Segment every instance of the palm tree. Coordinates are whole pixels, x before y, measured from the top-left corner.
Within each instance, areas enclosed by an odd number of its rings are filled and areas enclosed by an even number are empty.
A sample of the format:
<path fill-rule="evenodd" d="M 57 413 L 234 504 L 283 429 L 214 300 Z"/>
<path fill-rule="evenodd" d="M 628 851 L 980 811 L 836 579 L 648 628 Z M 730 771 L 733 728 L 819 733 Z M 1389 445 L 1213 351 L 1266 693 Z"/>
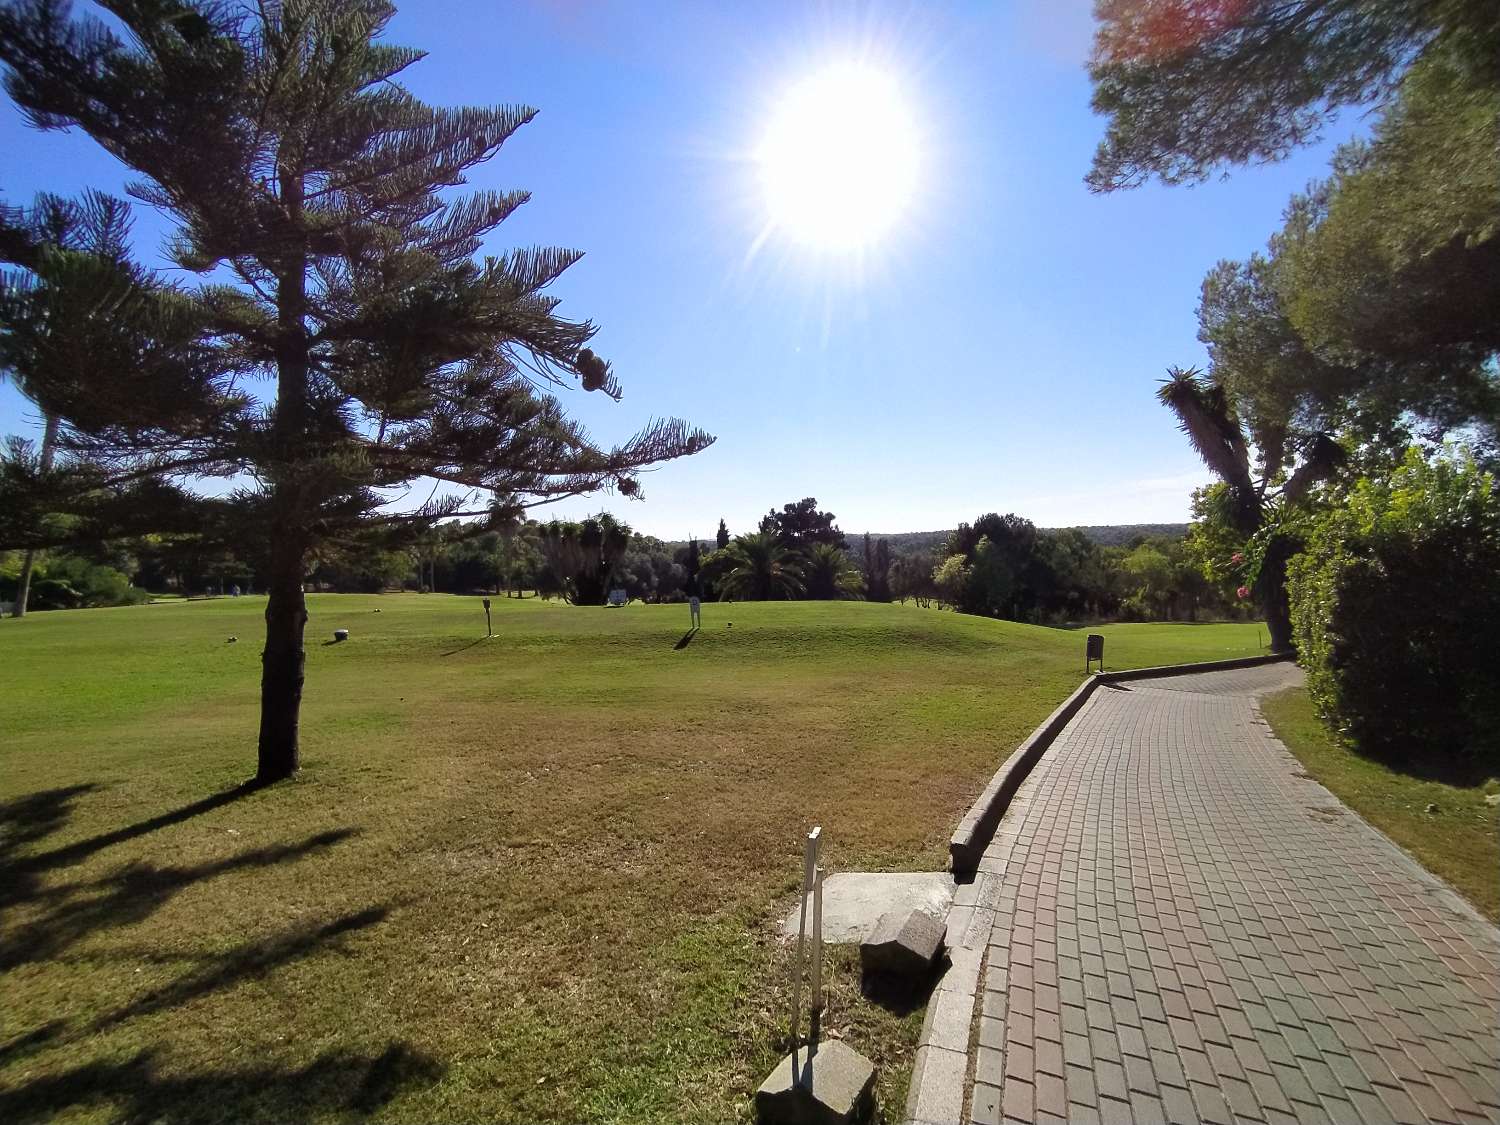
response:
<path fill-rule="evenodd" d="M 804 572 L 808 598 L 822 600 L 830 600 L 860 598 L 864 592 L 864 582 L 861 573 L 845 551 L 829 543 L 817 543 L 808 551 Z"/>
<path fill-rule="evenodd" d="M 737 537 L 727 550 L 735 563 L 719 583 L 719 595 L 752 600 L 788 600 L 801 596 L 806 590 L 800 556 L 781 545 L 773 533 L 760 532 Z"/>
<path fill-rule="evenodd" d="M 575 605 L 604 605 L 614 571 L 629 545 L 632 529 L 606 512 L 579 523 L 554 521 L 538 528 L 538 546 L 557 580 L 563 584 L 565 596 Z"/>
<path fill-rule="evenodd" d="M 1182 430 L 1209 469 L 1227 485 L 1229 500 L 1227 516 L 1233 530 L 1247 539 L 1261 530 L 1276 503 L 1296 504 L 1318 482 L 1331 476 L 1345 458 L 1344 450 L 1326 433 L 1309 434 L 1301 447 L 1301 464 L 1283 479 L 1282 468 L 1288 460 L 1289 423 L 1284 419 L 1252 425 L 1248 435 L 1224 385 L 1194 369 L 1171 368 L 1156 395 L 1174 413 Z M 1293 651 L 1290 614 L 1286 591 L 1286 564 L 1297 548 L 1296 540 L 1275 534 L 1268 543 L 1255 587 L 1267 624 L 1273 652 Z M 1251 466 L 1251 446 L 1257 449 L 1262 470 L 1258 480 Z"/>

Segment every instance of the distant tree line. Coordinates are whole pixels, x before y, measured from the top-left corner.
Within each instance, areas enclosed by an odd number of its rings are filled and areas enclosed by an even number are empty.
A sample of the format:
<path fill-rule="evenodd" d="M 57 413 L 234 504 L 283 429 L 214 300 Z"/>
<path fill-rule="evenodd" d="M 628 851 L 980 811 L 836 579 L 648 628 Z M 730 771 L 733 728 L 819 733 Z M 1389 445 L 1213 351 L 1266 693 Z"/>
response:
<path fill-rule="evenodd" d="M 579 605 L 602 605 L 616 589 L 632 601 L 679 602 L 695 594 L 707 600 L 861 600 L 938 605 L 967 613 L 1037 623 L 1107 619 L 1177 620 L 1244 615 L 1248 608 L 1232 596 L 1233 584 L 1206 576 L 1205 559 L 1219 548 L 1176 537 L 1136 535 L 1121 547 L 1102 546 L 1082 529 L 1045 530 L 1016 515 L 987 514 L 952 531 L 933 549 L 930 537 L 862 537 L 852 545 L 831 514 L 810 497 L 767 513 L 754 531 L 734 537 L 721 519 L 714 539 L 673 544 L 640 533 L 607 512 L 578 521 L 514 521 L 502 528 L 456 520 L 436 524 L 404 545 L 325 545 L 309 561 L 306 585 L 312 591 L 364 593 L 398 590 L 552 598 Z M 206 548 L 198 537 L 149 536 L 130 543 L 40 554 L 32 594 L 33 609 L 129 604 L 148 599 L 147 590 L 189 596 L 265 592 L 265 563 L 252 542 Z M 0 601 L 13 598 L 21 555 L 0 556 Z"/>

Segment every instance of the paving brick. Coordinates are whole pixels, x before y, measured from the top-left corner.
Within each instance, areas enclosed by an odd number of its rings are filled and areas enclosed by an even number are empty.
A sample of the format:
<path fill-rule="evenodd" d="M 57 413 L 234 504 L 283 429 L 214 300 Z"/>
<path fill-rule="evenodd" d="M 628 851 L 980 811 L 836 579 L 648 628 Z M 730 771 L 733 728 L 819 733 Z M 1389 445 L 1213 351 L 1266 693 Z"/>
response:
<path fill-rule="evenodd" d="M 1001 1101 L 1002 1093 L 999 1088 L 983 1083 L 975 1082 L 971 1100 L 971 1113 L 972 1125 L 998 1125 L 1001 1119 Z"/>
<path fill-rule="evenodd" d="M 1220 1089 L 1215 1085 L 1193 1082 L 1189 1088 L 1201 1120 L 1212 1125 L 1230 1125 L 1234 1118 Z"/>
<path fill-rule="evenodd" d="M 1199 1119 L 1193 1103 L 1191 1095 L 1187 1089 L 1168 1086 L 1160 1088 L 1160 1099 L 1167 1120 L 1175 1125 L 1190 1125 Z"/>
<path fill-rule="evenodd" d="M 1152 1068 L 1160 1084 L 1186 1088 L 1188 1081 L 1179 1056 L 1175 1051 L 1152 1049 L 1151 1054 Z"/>
<path fill-rule="evenodd" d="M 1138 681 L 1127 691 L 1099 691 L 1061 734 L 1019 790 L 981 866 L 987 892 L 973 891 L 975 917 L 992 917 L 972 1103 L 974 1120 L 1126 1120 L 1281 1121 L 1500 1120 L 1500 1083 L 1494 1015 L 1500 1004 L 1500 933 L 1457 907 L 1442 886 L 1305 776 L 1259 718 L 1256 693 L 1297 680 L 1294 667 L 1275 666 Z"/>
<path fill-rule="evenodd" d="M 1032 1084 L 1013 1077 L 1007 1077 L 1002 1096 L 1002 1110 L 1005 1117 L 1028 1121 L 1034 1116 L 1034 1088 Z"/>
<path fill-rule="evenodd" d="M 1061 1045 L 1056 1042 L 1039 1038 L 1034 1041 L 1034 1065 L 1038 1074 L 1046 1074 L 1061 1076 L 1064 1072 L 1064 1057 Z"/>
<path fill-rule="evenodd" d="M 1063 1118 L 1067 1115 L 1067 1098 L 1063 1079 L 1059 1076 L 1039 1073 L 1035 1085 L 1036 1110 L 1040 1113 L 1051 1113 Z"/>
<path fill-rule="evenodd" d="M 1069 1063 L 1065 1069 L 1064 1079 L 1070 1102 L 1091 1105 L 1096 1104 L 1098 1095 L 1094 1072 L 1090 1065 L 1076 1065 Z"/>
<path fill-rule="evenodd" d="M 1108 1096 L 1126 1100 L 1128 1088 L 1124 1069 L 1121 1063 L 1096 1059 L 1094 1066 L 1095 1083 L 1101 1097 Z"/>
<path fill-rule="evenodd" d="M 1134 1091 L 1154 1093 L 1157 1087 L 1157 1081 L 1150 1063 L 1147 1059 L 1127 1054 L 1123 1060 L 1128 1088 Z"/>

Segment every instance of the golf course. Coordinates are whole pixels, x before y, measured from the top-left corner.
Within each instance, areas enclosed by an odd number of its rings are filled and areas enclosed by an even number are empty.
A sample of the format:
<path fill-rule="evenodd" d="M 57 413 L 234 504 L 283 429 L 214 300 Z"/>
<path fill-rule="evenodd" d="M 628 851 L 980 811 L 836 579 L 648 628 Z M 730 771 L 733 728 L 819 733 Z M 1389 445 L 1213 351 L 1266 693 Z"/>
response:
<path fill-rule="evenodd" d="M 888 603 L 712 603 L 694 635 L 684 605 L 592 608 L 498 597 L 489 639 L 479 598 L 438 595 L 311 595 L 302 770 L 293 782 L 259 790 L 239 787 L 254 772 L 263 598 L 227 598 L 35 615 L 0 633 L 9 689 L 0 738 L 4 928 L 0 952 L 0 1117 L 7 1121 L 562 1120 L 617 1122 L 740 1120 L 785 1039 L 787 973 L 775 922 L 795 898 L 802 832 L 823 825 L 828 870 L 941 869 L 952 828 L 997 766 L 1082 678 L 1084 634 Z M 857 962 L 835 958 L 827 1028 L 846 1030 L 880 1063 L 882 1104 L 898 1115 L 922 1012 L 894 1015 L 857 1000 Z M 1103 626 L 1109 668 L 1253 655 L 1264 632 L 1255 625 L 1122 624 Z"/>

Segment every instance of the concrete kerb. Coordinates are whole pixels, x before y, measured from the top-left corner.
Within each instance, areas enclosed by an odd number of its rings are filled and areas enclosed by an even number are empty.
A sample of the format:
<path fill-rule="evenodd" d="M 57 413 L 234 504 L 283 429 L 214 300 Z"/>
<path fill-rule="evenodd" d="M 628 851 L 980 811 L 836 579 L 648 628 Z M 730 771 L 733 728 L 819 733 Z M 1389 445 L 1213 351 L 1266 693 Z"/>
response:
<path fill-rule="evenodd" d="M 962 820 L 950 841 L 950 867 L 956 875 L 975 872 L 995 829 L 1019 786 L 1047 749 L 1100 685 L 1127 681 L 1251 667 L 1290 660 L 1291 654 L 1273 655 L 1095 673 L 1087 679 L 1032 733 L 1002 765 Z"/>
<path fill-rule="evenodd" d="M 949 846 L 955 875 L 974 877 L 958 887 L 948 919 L 947 941 L 950 964 L 929 1002 L 916 1054 L 906 1109 L 906 1125 L 948 1125 L 963 1120 L 971 1062 L 970 1047 L 978 1021 L 975 1007 L 994 925 L 1008 910 L 1001 898 L 1001 889 L 1015 825 L 1002 825 L 1003 815 L 1025 779 L 1048 748 L 1099 686 L 1130 680 L 1252 667 L 1292 659 L 1289 655 L 1279 654 L 1093 674 L 1049 716 L 999 769 L 961 823 Z"/>

